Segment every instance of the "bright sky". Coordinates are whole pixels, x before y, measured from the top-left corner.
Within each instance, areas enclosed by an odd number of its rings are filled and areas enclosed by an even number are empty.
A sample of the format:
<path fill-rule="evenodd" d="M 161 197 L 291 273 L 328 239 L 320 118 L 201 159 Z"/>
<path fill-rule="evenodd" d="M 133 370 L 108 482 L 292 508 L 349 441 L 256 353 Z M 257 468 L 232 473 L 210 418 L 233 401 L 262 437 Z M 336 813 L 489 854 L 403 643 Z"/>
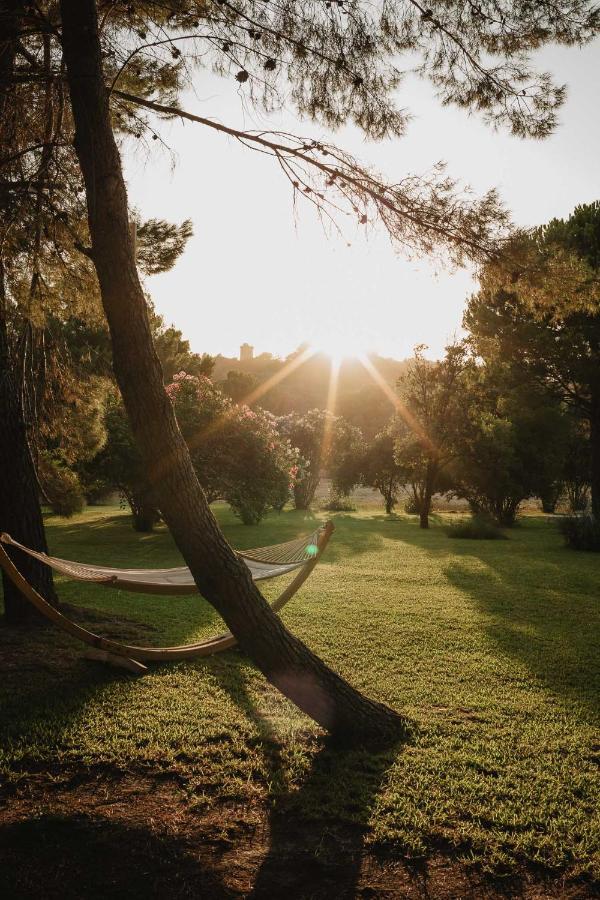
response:
<path fill-rule="evenodd" d="M 153 158 L 128 152 L 125 163 L 131 203 L 139 208 L 143 218 L 160 217 L 176 222 L 190 217 L 196 233 L 173 271 L 150 279 L 148 285 L 159 312 L 181 329 L 195 351 L 236 356 L 241 342 L 250 342 L 257 353 L 265 351 L 284 356 L 306 340 L 319 346 L 344 345 L 351 351 L 373 350 L 385 356 L 407 357 L 416 343 L 428 344 L 430 357 L 440 356 L 447 341 L 459 332 L 462 310 L 473 284 L 467 271 L 438 271 L 429 260 L 410 261 L 396 254 L 381 226 L 365 236 L 364 229 L 351 226 L 344 239 L 324 233 L 311 205 L 300 200 L 294 216 L 291 189 L 275 162 L 197 124 L 172 122 L 159 129 L 176 158 L 157 148 Z M 183 108 L 234 126 L 283 128 L 308 137 L 330 139 L 396 181 L 408 173 L 422 172 L 443 158 L 451 172 L 480 192 L 496 186 L 519 225 L 538 225 L 555 216 L 566 217 L 576 204 L 600 198 L 600 117 L 597 110 L 600 79 L 600 42 L 583 49 L 548 48 L 539 57 L 541 65 L 568 86 L 568 99 L 561 113 L 561 125 L 552 137 L 542 142 L 520 140 L 487 128 L 476 118 L 438 104 L 428 84 L 413 79 L 402 87 L 399 101 L 415 115 L 405 139 L 368 144 L 355 128 L 344 129 L 332 136 L 308 122 L 299 123 L 289 114 L 267 119 L 244 110 L 236 82 L 198 72 L 194 92 L 184 98 Z"/>

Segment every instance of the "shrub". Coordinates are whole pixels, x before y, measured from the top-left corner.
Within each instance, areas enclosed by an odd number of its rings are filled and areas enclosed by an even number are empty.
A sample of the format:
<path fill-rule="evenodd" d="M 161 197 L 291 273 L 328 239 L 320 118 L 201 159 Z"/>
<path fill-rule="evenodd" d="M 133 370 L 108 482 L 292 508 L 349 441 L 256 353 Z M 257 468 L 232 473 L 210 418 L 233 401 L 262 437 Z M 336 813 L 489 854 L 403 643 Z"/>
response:
<path fill-rule="evenodd" d="M 560 529 L 565 539 L 566 544 L 570 549 L 596 552 L 600 552 L 600 523 L 590 514 L 583 514 L 565 517 L 560 522 Z"/>
<path fill-rule="evenodd" d="M 339 494 L 334 491 L 330 491 L 329 495 L 325 500 L 321 507 L 324 511 L 343 512 L 350 512 L 355 510 L 356 506 L 351 502 L 349 498 Z"/>
<path fill-rule="evenodd" d="M 41 484 L 48 499 L 52 512 L 56 515 L 69 518 L 83 510 L 85 505 L 85 500 L 81 484 L 76 474 L 66 466 L 48 456 L 44 456 L 40 462 L 39 475 Z"/>
<path fill-rule="evenodd" d="M 539 496 L 541 503 L 543 513 L 554 514 L 563 489 L 563 485 L 560 481 L 546 485 L 543 490 L 540 491 Z"/>
<path fill-rule="evenodd" d="M 103 479 L 99 478 L 88 477 L 88 473 L 84 466 L 76 470 L 81 484 L 85 499 L 88 505 L 93 506 L 102 505 L 110 502 L 111 497 L 115 492 L 114 487 L 106 483 Z"/>
<path fill-rule="evenodd" d="M 421 510 L 419 501 L 417 499 L 413 494 L 405 501 L 404 508 L 405 513 L 412 515 L 420 515 Z"/>
<path fill-rule="evenodd" d="M 133 437 L 129 422 L 120 398 L 115 393 L 107 399 L 104 425 L 107 433 L 107 443 L 98 455 L 80 468 L 84 489 L 94 502 L 98 502 L 98 497 L 106 496 L 116 490 L 129 505 L 132 512 L 132 524 L 135 531 L 150 532 L 159 519 L 159 515 L 151 500 L 151 493 L 147 485 L 143 465 Z"/>
<path fill-rule="evenodd" d="M 366 447 L 360 463 L 362 484 L 375 489 L 379 491 L 383 498 L 385 506 L 386 514 L 391 514 L 398 502 L 399 491 L 404 481 L 404 469 L 395 462 L 395 444 L 396 436 L 392 422 L 385 430 L 377 435 Z"/>
<path fill-rule="evenodd" d="M 230 506 L 235 515 L 239 517 L 244 525 L 258 525 L 268 510 L 268 504 L 259 499 L 255 500 L 248 498 L 240 498 L 232 495 L 229 499 Z"/>
<path fill-rule="evenodd" d="M 296 509 L 308 510 L 314 499 L 323 468 L 327 470 L 337 491 L 344 494 L 360 482 L 360 464 L 362 456 L 362 437 L 359 429 L 327 410 L 312 409 L 305 413 L 292 413 L 278 418 L 277 425 L 279 433 L 296 451 L 296 475 L 292 488 L 293 501 Z"/>
<path fill-rule="evenodd" d="M 235 404 L 217 389 L 208 378 L 191 376 L 181 372 L 174 376 L 174 381 L 166 389 L 173 403 L 180 427 L 189 447 L 196 472 L 209 500 L 223 499 L 228 502 L 235 515 L 239 516 L 246 526 L 259 523 L 269 509 L 282 510 L 294 487 L 298 471 L 298 452 L 277 431 L 275 417 L 261 408 L 252 409 L 245 405 Z"/>
<path fill-rule="evenodd" d="M 450 526 L 447 531 L 448 536 L 452 538 L 486 540 L 507 539 L 506 536 L 493 521 L 488 518 L 481 516 L 474 516 L 469 520 Z"/>
<path fill-rule="evenodd" d="M 278 434 L 273 416 L 268 412 L 234 404 L 218 390 L 206 376 L 193 376 L 180 371 L 165 389 L 173 404 L 180 428 L 189 448 L 193 464 L 209 503 L 221 499 L 229 503 L 234 513 L 247 525 L 258 523 L 269 509 L 282 509 L 290 496 L 299 470 L 299 456 L 290 443 Z M 100 482 L 120 491 L 131 507 L 135 530 L 150 531 L 159 518 L 122 402 L 116 396 L 107 406 L 106 416 L 107 444 L 87 469 L 86 476 L 91 483 Z"/>

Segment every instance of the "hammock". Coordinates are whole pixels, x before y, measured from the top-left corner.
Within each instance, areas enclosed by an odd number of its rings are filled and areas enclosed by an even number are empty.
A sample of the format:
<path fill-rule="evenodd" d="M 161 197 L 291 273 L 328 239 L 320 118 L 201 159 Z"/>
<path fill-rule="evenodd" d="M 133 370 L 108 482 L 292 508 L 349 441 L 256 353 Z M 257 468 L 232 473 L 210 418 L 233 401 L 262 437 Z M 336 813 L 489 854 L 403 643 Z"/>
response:
<path fill-rule="evenodd" d="M 18 589 L 38 611 L 68 633 L 90 645 L 93 649 L 87 652 L 86 657 L 105 661 L 137 672 L 147 670 L 142 661 L 165 661 L 210 655 L 234 646 L 238 642 L 230 632 L 196 643 L 172 647 L 153 648 L 125 644 L 96 635 L 74 622 L 46 601 L 29 583 L 3 548 L 2 544 L 14 547 L 71 579 L 129 591 L 163 595 L 176 595 L 198 593 L 198 588 L 189 569 L 185 566 L 167 569 L 122 569 L 84 564 L 55 557 L 31 549 L 14 540 L 10 535 L 3 533 L 0 537 L 0 565 Z M 300 570 L 294 579 L 271 605 L 276 612 L 289 601 L 309 576 L 320 558 L 333 532 L 333 524 L 329 522 L 311 534 L 295 540 L 272 546 L 236 552 L 249 568 L 254 581 L 270 579 L 296 570 Z"/>
<path fill-rule="evenodd" d="M 128 591 L 164 595 L 181 595 L 197 593 L 198 588 L 188 567 L 157 569 L 124 569 L 85 564 L 51 556 L 31 549 L 13 539 L 9 534 L 1 534 L 0 539 L 3 543 L 15 547 L 61 574 L 78 581 L 99 584 Z M 236 552 L 250 570 L 254 581 L 266 580 L 286 574 L 304 566 L 318 554 L 318 542 L 323 529 L 319 528 L 311 534 L 292 541 L 272 546 Z"/>

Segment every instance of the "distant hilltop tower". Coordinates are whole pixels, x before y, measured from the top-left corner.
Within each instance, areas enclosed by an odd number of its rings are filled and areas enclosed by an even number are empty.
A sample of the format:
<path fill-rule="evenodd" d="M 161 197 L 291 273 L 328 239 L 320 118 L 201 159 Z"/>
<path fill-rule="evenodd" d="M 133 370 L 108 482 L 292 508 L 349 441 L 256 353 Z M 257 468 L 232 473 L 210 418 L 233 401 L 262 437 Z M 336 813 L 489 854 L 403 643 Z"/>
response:
<path fill-rule="evenodd" d="M 253 353 L 254 349 L 253 346 L 247 343 L 243 343 L 240 347 L 240 353 L 239 357 L 241 362 L 247 362 L 253 360 Z"/>

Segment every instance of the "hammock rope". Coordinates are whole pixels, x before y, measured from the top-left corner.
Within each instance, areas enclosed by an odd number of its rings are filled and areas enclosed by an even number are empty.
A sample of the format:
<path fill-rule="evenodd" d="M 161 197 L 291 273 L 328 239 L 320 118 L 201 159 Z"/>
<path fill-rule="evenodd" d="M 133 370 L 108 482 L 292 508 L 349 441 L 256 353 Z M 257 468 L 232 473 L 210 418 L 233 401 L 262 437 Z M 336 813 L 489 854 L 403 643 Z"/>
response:
<path fill-rule="evenodd" d="M 160 569 L 116 568 L 78 562 L 48 555 L 25 546 L 5 533 L 0 535 L 0 541 L 21 551 L 50 567 L 55 571 L 72 579 L 83 582 L 99 584 L 136 592 L 167 595 L 176 595 L 197 593 L 198 589 L 190 570 L 186 566 Z M 318 553 L 318 544 L 324 527 L 320 527 L 310 534 L 281 544 L 235 552 L 249 567 L 254 581 L 267 580 L 293 571 L 309 562 Z"/>
<path fill-rule="evenodd" d="M 133 591 L 165 594 L 198 592 L 188 567 L 168 570 L 107 569 L 60 559 L 29 549 L 4 533 L 0 535 L 0 566 L 25 598 L 43 615 L 63 630 L 85 643 L 91 648 L 85 655 L 89 658 L 106 662 L 139 673 L 146 671 L 145 662 L 160 662 L 203 657 L 234 647 L 238 642 L 230 632 L 190 644 L 166 647 L 150 647 L 131 645 L 104 638 L 82 627 L 50 604 L 39 594 L 21 573 L 2 545 L 13 546 L 75 580 Z M 282 544 L 237 553 L 250 568 L 254 580 L 268 579 L 300 568 L 295 577 L 271 605 L 274 611 L 279 611 L 295 594 L 310 575 L 320 559 L 334 530 L 333 523 L 328 522 L 310 535 Z M 194 586 L 187 585 L 183 591 L 180 584 L 175 591 L 171 582 L 159 582 L 160 589 L 152 589 L 151 582 L 131 581 L 135 573 L 153 573 L 183 572 L 188 574 Z M 251 559 L 249 553 L 264 556 L 260 561 Z M 283 559 L 293 558 L 295 562 L 274 562 Z M 263 567 L 257 574 L 252 570 L 253 566 Z M 270 574 L 264 573 L 275 569 L 280 570 Z M 125 574 L 125 579 L 114 573 Z"/>

